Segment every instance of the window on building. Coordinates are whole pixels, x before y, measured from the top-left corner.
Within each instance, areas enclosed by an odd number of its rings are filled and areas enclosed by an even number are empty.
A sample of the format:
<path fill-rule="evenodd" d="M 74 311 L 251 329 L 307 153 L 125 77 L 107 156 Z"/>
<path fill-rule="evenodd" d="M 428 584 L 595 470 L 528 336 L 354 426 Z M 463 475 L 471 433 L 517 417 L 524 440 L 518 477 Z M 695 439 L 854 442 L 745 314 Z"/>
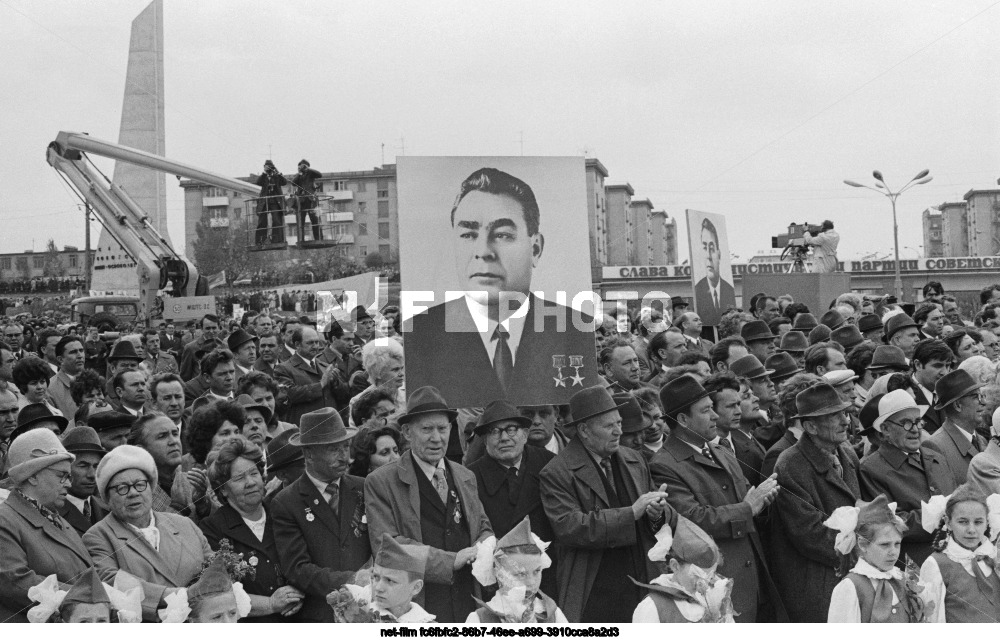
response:
<path fill-rule="evenodd" d="M 44 256 L 32 256 L 32 264 L 35 269 L 40 269 L 44 267 Z"/>
<path fill-rule="evenodd" d="M 378 218 L 387 218 L 389 215 L 389 205 L 388 201 L 378 201 Z"/>
<path fill-rule="evenodd" d="M 390 236 L 390 228 L 389 223 L 380 222 L 378 225 L 379 231 L 379 237 L 382 239 L 389 240 Z"/>
<path fill-rule="evenodd" d="M 78 268 L 78 255 L 74 254 L 70 254 L 68 258 L 69 266 L 71 268 Z"/>
<path fill-rule="evenodd" d="M 364 257 L 368 255 L 368 250 L 367 246 L 363 245 L 362 245 L 360 246 L 359 247 L 359 255 L 360 257 Z"/>
<path fill-rule="evenodd" d="M 367 234 L 367 224 L 365 223 L 359 223 L 358 226 L 358 235 L 361 236 L 366 236 Z"/>
<path fill-rule="evenodd" d="M 388 190 L 378 190 L 377 195 L 378 198 L 387 198 L 389 197 Z"/>
<path fill-rule="evenodd" d="M 0 269 L 5 270 L 12 270 L 12 261 L 11 257 L 4 257 L 0 259 Z"/>
<path fill-rule="evenodd" d="M 343 180 L 336 180 L 325 183 L 324 191 L 330 191 L 328 192 L 338 191 L 342 191 L 347 189 L 347 182 Z"/>
<path fill-rule="evenodd" d="M 367 212 L 367 206 L 366 208 L 367 203 L 363 201 L 359 201 L 358 203 L 357 201 L 357 209 L 359 214 L 366 214 Z"/>

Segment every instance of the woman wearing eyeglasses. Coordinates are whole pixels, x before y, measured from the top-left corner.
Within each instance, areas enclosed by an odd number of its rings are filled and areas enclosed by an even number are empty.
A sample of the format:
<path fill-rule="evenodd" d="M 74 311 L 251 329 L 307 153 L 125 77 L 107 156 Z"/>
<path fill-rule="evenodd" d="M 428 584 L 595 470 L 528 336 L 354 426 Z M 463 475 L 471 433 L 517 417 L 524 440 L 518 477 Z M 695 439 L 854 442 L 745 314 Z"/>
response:
<path fill-rule="evenodd" d="M 98 492 L 110 509 L 110 513 L 83 536 L 84 543 L 95 561 L 103 581 L 111 584 L 119 570 L 140 578 L 143 589 L 143 621 L 159 621 L 158 610 L 166 607 L 165 598 L 191 583 L 199 574 L 211 550 L 206 538 L 192 521 L 178 514 L 152 511 L 152 490 L 158 480 L 155 462 L 147 450 L 129 445 L 123 445 L 115 448 L 103 458 L 96 471 Z"/>
<path fill-rule="evenodd" d="M 859 476 L 862 498 L 867 501 L 873 500 L 880 494 L 885 494 L 889 501 L 895 504 L 895 511 L 905 522 L 907 529 L 903 534 L 900 559 L 910 558 L 919 565 L 932 553 L 933 534 L 922 529 L 921 504 L 937 494 L 948 495 L 955 489 L 955 482 L 950 468 L 941 454 L 923 445 L 922 418 L 928 408 L 917 405 L 913 397 L 905 390 L 895 390 L 884 395 L 878 402 L 878 416 L 871 425 L 880 435 L 880 448 L 861 460 Z"/>
<path fill-rule="evenodd" d="M 77 531 L 58 515 L 69 489 L 71 465 L 75 457 L 66 451 L 55 434 L 50 429 L 33 429 L 14 439 L 8 452 L 10 480 L 15 487 L 0 507 L 0 622 L 27 622 L 26 612 L 33 605 L 27 591 L 54 573 L 61 584 L 60 589 L 67 590 L 93 563 Z"/>

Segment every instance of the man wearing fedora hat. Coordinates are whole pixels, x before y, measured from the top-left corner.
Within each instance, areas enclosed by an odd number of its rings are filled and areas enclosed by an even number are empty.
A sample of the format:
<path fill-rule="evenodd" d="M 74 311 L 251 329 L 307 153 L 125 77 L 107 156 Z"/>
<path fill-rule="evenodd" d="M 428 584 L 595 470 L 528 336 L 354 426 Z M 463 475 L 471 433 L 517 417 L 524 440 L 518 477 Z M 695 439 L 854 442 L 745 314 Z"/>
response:
<path fill-rule="evenodd" d="M 757 357 L 760 362 L 764 361 L 776 351 L 775 339 L 777 338 L 771 331 L 766 323 L 761 320 L 755 320 L 747 323 L 742 327 L 740 333 L 747 346 L 749 353 Z"/>
<path fill-rule="evenodd" d="M 956 486 L 965 483 L 969 464 L 976 454 L 986 449 L 986 442 L 976 431 L 979 413 L 982 408 L 979 391 L 983 384 L 975 380 L 967 371 L 959 369 L 946 374 L 938 380 L 935 386 L 936 403 L 934 409 L 941 411 L 944 419 L 942 426 L 926 440 L 926 447 L 942 455 L 951 470 Z"/>
<path fill-rule="evenodd" d="M 884 327 L 880 318 L 874 314 L 863 314 L 858 322 L 858 328 L 864 338 L 878 345 L 884 343 Z"/>
<path fill-rule="evenodd" d="M 909 316 L 902 311 L 886 319 L 884 326 L 884 339 L 886 343 L 900 348 L 907 359 L 912 358 L 914 349 L 917 343 L 922 337 L 917 323 Z"/>
<path fill-rule="evenodd" d="M 470 566 L 476 555 L 476 544 L 492 535 L 492 528 L 479 496 L 476 476 L 468 469 L 445 458 L 458 411 L 450 408 L 436 387 L 420 387 L 409 394 L 405 413 L 398 419 L 411 450 L 396 462 L 376 468 L 365 480 L 366 498 L 372 544 L 377 545 L 382 533 L 388 533 L 401 543 L 418 543 L 430 546 L 422 605 L 441 622 L 462 622 L 475 608 L 473 594 L 476 589 Z"/>
<path fill-rule="evenodd" d="M 878 402 L 878 415 L 872 426 L 880 435 L 880 447 L 860 461 L 860 475 L 862 497 L 869 502 L 882 493 L 896 505 L 896 514 L 903 518 L 908 528 L 903 535 L 901 559 L 906 555 L 919 565 L 930 555 L 933 536 L 922 527 L 921 504 L 927 502 L 935 495 L 950 495 L 957 486 L 951 471 L 942 455 L 922 444 L 921 419 L 927 408 L 918 406 L 907 390 L 898 389 L 886 394 Z"/>
<path fill-rule="evenodd" d="M 107 508 L 100 501 L 97 495 L 96 474 L 97 467 L 106 452 L 96 432 L 93 428 L 84 425 L 72 428 L 63 435 L 62 442 L 67 451 L 75 456 L 71 469 L 71 483 L 64 505 L 57 511 L 81 535 L 107 514 Z"/>
<path fill-rule="evenodd" d="M 135 349 L 134 345 L 129 340 L 119 340 L 114 344 L 110 353 L 107 358 L 109 368 L 107 381 L 105 387 L 105 399 L 110 403 L 116 402 L 120 399 L 113 383 L 114 377 L 121 372 L 136 370 L 139 366 L 141 359 Z"/>
<path fill-rule="evenodd" d="M 645 555 L 654 543 L 654 535 L 664 523 L 676 528 L 678 514 L 668 505 L 665 485 L 655 490 L 645 459 L 639 453 L 618 446 L 622 431 L 619 411 L 624 404 L 617 404 L 604 386 L 594 386 L 575 393 L 569 403 L 577 435 L 541 473 L 542 501 L 558 542 L 558 565 L 559 605 L 570 621 L 615 623 L 629 621 L 643 595 L 631 586 L 629 576 L 644 583 L 657 572 Z"/>
<path fill-rule="evenodd" d="M 300 616 L 305 622 L 334 622 L 334 613 L 325 600 L 327 595 L 353 580 L 355 574 L 372 555 L 365 509 L 364 480 L 347 474 L 350 461 L 350 442 L 358 430 L 346 428 L 339 414 L 332 408 L 323 408 L 301 416 L 300 431 L 289 438 L 289 445 L 301 448 L 305 464 L 304 472 L 300 478 L 279 492 L 270 503 L 281 568 L 289 583 L 306 593 Z"/>
<path fill-rule="evenodd" d="M 780 455 L 775 468 L 778 482 L 782 489 L 772 509 L 772 527 L 771 568 L 792 622 L 821 622 L 826 620 L 831 593 L 839 578 L 836 572 L 838 559 L 833 546 L 835 533 L 821 524 L 837 507 L 855 505 L 860 496 L 859 461 L 847 440 L 850 421 L 846 411 L 850 405 L 829 383 L 819 382 L 796 395 L 796 410 L 804 431 L 797 443 Z"/>
<path fill-rule="evenodd" d="M 496 538 L 502 538 L 527 516 L 531 525 L 531 531 L 545 541 L 552 541 L 554 537 L 552 529 L 541 502 L 540 471 L 556 456 L 551 452 L 528 444 L 527 434 L 532 425 L 532 419 L 524 417 L 518 409 L 505 401 L 499 400 L 488 404 L 476 425 L 475 433 L 485 439 L 485 455 L 467 466 L 475 474 L 479 496 Z M 550 566 L 542 575 L 542 592 L 556 594 L 556 569 Z"/>
<path fill-rule="evenodd" d="M 910 381 L 909 390 L 914 397 L 917 404 L 928 408 L 923 416 L 923 429 L 929 434 L 935 434 L 945 421 L 944 412 L 934 406 L 939 402 L 935 392 L 938 381 L 952 370 L 954 363 L 954 354 L 946 343 L 938 339 L 926 339 L 918 342 L 914 348 L 909 366 Z M 892 368 L 883 368 L 879 373 L 885 373 Z M 897 359 L 900 353 L 896 351 Z"/>
<path fill-rule="evenodd" d="M 782 337 L 777 351 L 780 353 L 786 353 L 795 359 L 799 367 L 803 367 L 804 363 L 804 353 L 809 346 L 807 337 L 803 332 L 796 330 L 791 330 Z"/>
<path fill-rule="evenodd" d="M 227 337 L 227 344 L 229 351 L 233 354 L 235 363 L 234 389 L 238 389 L 241 378 L 253 371 L 258 354 L 259 338 L 251 335 L 242 328 L 238 328 Z"/>
<path fill-rule="evenodd" d="M 734 581 L 732 599 L 738 622 L 756 622 L 761 602 L 769 602 L 774 608 L 773 617 L 782 610 L 776 591 L 768 573 L 762 546 L 753 521 L 776 497 L 778 488 L 773 475 L 757 487 L 751 487 L 733 453 L 712 442 L 717 437 L 714 406 L 734 401 L 739 408 L 739 386 L 733 375 L 714 375 L 715 382 L 728 381 L 728 385 L 717 384 L 713 400 L 711 391 L 689 376 L 681 376 L 659 390 L 666 417 L 672 428 L 664 447 L 649 464 L 654 483 L 666 483 L 669 502 L 679 514 L 691 520 L 711 535 L 722 551 L 729 577 Z"/>

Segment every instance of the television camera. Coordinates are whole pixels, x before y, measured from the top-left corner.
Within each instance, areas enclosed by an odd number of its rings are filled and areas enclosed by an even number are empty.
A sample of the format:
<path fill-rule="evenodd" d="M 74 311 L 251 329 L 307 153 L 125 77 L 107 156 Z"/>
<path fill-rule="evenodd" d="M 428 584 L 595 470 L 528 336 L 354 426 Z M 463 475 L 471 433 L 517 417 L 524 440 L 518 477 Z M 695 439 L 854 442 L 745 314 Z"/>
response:
<path fill-rule="evenodd" d="M 794 271 L 804 271 L 804 263 L 808 255 L 809 249 L 804 237 L 806 232 L 814 236 L 822 233 L 823 229 L 821 225 L 811 225 L 807 222 L 802 224 L 793 223 L 789 225 L 787 233 L 772 237 L 772 249 L 782 248 L 781 261 L 792 260 L 794 264 Z"/>

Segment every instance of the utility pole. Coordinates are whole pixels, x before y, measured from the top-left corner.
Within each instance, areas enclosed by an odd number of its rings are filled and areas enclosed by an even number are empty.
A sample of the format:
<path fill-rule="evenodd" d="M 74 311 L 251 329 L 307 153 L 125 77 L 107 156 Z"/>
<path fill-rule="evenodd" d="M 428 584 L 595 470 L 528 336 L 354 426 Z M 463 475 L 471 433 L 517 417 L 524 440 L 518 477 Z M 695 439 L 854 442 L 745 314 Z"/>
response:
<path fill-rule="evenodd" d="M 384 157 L 385 146 L 384 142 L 382 143 L 381 144 L 381 165 L 384 166 L 385 164 L 385 155 Z"/>
<path fill-rule="evenodd" d="M 91 236 L 90 221 L 91 207 L 88 200 L 84 205 L 85 219 L 85 250 L 84 275 L 85 289 L 88 295 L 91 288 L 91 274 L 92 270 L 91 259 Z"/>

